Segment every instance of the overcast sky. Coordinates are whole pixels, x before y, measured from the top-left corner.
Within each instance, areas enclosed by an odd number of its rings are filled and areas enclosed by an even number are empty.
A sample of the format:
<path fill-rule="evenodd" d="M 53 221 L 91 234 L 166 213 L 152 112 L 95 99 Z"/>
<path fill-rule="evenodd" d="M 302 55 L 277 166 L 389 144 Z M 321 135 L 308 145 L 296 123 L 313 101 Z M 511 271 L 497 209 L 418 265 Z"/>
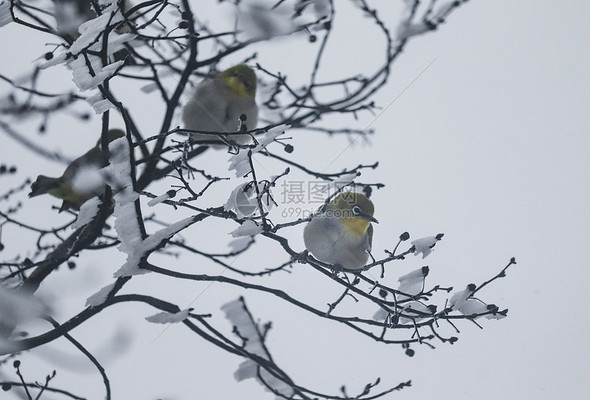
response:
<path fill-rule="evenodd" d="M 590 299 L 587 241 L 590 236 L 590 122 L 588 116 L 590 101 L 590 3 L 585 1 L 473 1 L 459 8 L 438 31 L 413 39 L 395 64 L 388 87 L 378 94 L 378 105 L 390 106 L 378 119 L 364 114 L 354 127 L 372 126 L 376 131 L 369 144 L 357 143 L 349 148 L 347 139 L 294 136 L 295 155 L 319 170 L 332 170 L 380 161 L 379 169 L 362 175 L 362 181 L 386 183 L 386 187 L 372 194 L 380 224 L 375 229 L 373 248 L 377 255 L 392 247 L 400 233 L 407 231 L 415 238 L 445 232 L 445 238 L 425 260 L 416 257 L 388 265 L 388 283 L 393 285 L 399 275 L 428 264 L 431 270 L 427 283 L 459 287 L 491 279 L 514 256 L 519 263 L 509 269 L 508 275 L 481 292 L 480 299 L 509 309 L 508 319 L 481 322 L 483 330 L 467 322 L 459 324 L 459 340 L 455 345 L 438 344 L 436 350 L 413 345 L 416 355 L 408 359 L 399 346 L 384 346 L 336 325 L 310 317 L 288 306 L 244 293 L 253 314 L 264 320 L 274 320 L 268 343 L 277 363 L 303 385 L 336 394 L 343 383 L 354 393 L 380 375 L 385 386 L 412 379 L 413 386 L 386 398 L 407 400 L 429 398 L 524 399 L 581 398 L 590 391 L 588 331 L 589 325 L 584 306 Z M 101 344 L 96 337 L 133 337 L 129 351 L 106 365 L 116 399 L 186 399 L 273 398 L 254 381 L 234 382 L 232 375 L 241 360 L 208 345 L 178 325 L 165 330 L 142 319 L 154 312 L 138 305 L 124 305 L 100 316 L 74 331 L 75 337 L 99 353 Z M 123 258 L 115 253 L 112 264 L 102 266 L 98 259 L 80 258 L 78 271 L 47 280 L 48 294 L 62 287 L 72 306 L 57 302 L 60 321 L 82 308 L 84 299 L 107 283 Z M 233 289 L 186 283 L 169 283 L 147 276 L 132 290 L 175 291 L 167 294 L 182 307 L 194 301 L 197 312 L 234 299 L 241 293 Z M 381 56 L 381 47 L 360 44 L 364 38 L 352 29 L 342 29 L 343 49 L 332 48 L 334 69 L 363 70 Z M 20 176 L 0 181 L 2 193 L 24 178 L 44 171 L 59 174 L 60 164 L 22 162 L 23 150 L 3 134 L 0 162 L 20 166 Z M 60 368 L 54 384 L 93 399 L 102 397 L 101 379 L 89 365 L 82 377 Z M 13 45 L 24 49 L 12 67 L 3 56 L 2 71 L 15 77 L 18 62 L 28 66 L 35 45 L 13 25 L 0 29 L 0 49 L 4 55 Z M 278 279 L 284 289 L 299 296 L 317 296 L 325 282 L 309 281 L 304 266 L 297 266 L 293 274 Z M 298 69 L 291 61 L 308 51 L 304 40 L 280 41 L 281 55 L 267 62 L 277 69 Z M 36 356 L 22 356 L 28 378 L 40 380 L 55 367 Z M 92 141 L 90 133 L 63 147 L 44 137 L 42 143 L 76 156 Z M 35 200 L 35 208 L 27 206 L 28 215 L 43 215 L 50 221 L 61 221 L 46 210 L 52 202 Z M 302 249 L 301 231 L 293 233 L 293 242 Z M 229 227 L 218 228 L 222 244 Z M 380 14 L 394 26 L 396 15 Z M 66 343 L 59 351 L 76 354 Z M 154 117 L 147 115 L 141 123 L 147 126 Z M 285 259 L 278 248 L 276 265 Z M 54 350 L 44 350 L 45 357 L 55 357 Z M 3 242 L 14 240 L 4 231 Z"/>

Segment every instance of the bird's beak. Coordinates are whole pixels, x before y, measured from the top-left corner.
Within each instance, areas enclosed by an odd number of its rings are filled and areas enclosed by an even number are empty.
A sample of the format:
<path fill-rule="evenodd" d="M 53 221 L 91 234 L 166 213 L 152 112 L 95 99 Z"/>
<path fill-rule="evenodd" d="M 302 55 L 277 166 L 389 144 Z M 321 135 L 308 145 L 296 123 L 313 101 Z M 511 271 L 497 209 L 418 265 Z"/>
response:
<path fill-rule="evenodd" d="M 359 217 L 360 217 L 375 223 L 377 224 L 379 223 L 377 219 L 372 216 L 364 214 L 360 214 Z"/>

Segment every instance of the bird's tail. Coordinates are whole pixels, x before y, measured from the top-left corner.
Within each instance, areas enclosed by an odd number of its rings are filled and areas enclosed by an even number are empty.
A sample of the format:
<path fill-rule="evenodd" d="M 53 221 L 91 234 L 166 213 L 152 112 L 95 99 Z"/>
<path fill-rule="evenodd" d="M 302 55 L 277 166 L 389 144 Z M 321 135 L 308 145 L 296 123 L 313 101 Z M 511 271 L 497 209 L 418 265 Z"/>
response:
<path fill-rule="evenodd" d="M 36 181 L 32 183 L 31 187 L 31 191 L 28 196 L 33 197 L 40 195 L 45 194 L 50 190 L 59 186 L 61 182 L 60 178 L 53 178 L 42 175 L 39 175 L 36 180 Z"/>

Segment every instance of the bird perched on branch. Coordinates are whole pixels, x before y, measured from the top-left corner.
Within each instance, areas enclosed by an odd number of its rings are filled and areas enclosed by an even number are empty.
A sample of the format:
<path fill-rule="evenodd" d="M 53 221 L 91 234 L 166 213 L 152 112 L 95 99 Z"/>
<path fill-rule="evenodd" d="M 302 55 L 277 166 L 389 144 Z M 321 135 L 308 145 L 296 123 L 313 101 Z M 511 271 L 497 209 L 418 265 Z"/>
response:
<path fill-rule="evenodd" d="M 225 70 L 215 77 L 205 79 L 199 83 L 182 112 L 182 117 L 185 129 L 203 132 L 214 132 L 228 135 L 230 140 L 234 141 L 238 144 L 244 144 L 249 142 L 250 136 L 246 134 L 238 134 L 237 132 L 255 129 L 258 121 L 258 109 L 255 100 L 257 81 L 255 72 L 248 65 L 240 64 Z M 215 135 L 191 134 L 192 140 L 220 141 L 219 137 Z"/>
<path fill-rule="evenodd" d="M 368 253 L 371 249 L 372 243 L 373 228 L 371 222 L 379 223 L 373 216 L 374 212 L 374 205 L 367 197 L 360 193 L 346 192 L 340 194 L 327 204 L 320 214 L 314 216 L 304 229 L 304 241 L 307 250 L 320 261 L 334 265 L 336 269 L 359 270 L 364 267 L 368 259 Z"/>
<path fill-rule="evenodd" d="M 30 198 L 44 194 L 49 194 L 55 197 L 63 200 L 60 212 L 68 208 L 78 210 L 83 203 L 95 196 L 102 194 L 104 189 L 104 182 L 101 178 L 98 172 L 102 167 L 103 161 L 101 147 L 100 149 L 100 138 L 96 145 L 86 153 L 71 162 L 60 177 L 55 178 L 39 175 L 35 181 L 31 186 Z M 125 136 L 125 132 L 118 129 L 108 130 L 107 137 L 109 143 L 118 138 Z"/>

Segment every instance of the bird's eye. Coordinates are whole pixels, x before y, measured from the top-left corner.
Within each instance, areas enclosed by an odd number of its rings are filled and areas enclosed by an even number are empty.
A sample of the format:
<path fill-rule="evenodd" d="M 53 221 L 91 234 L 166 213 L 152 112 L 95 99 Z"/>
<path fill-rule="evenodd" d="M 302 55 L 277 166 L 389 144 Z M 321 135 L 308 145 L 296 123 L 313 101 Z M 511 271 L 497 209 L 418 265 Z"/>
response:
<path fill-rule="evenodd" d="M 352 209 L 352 210 L 354 214 L 355 215 L 359 215 L 361 214 L 361 210 L 359 206 L 354 206 Z"/>

